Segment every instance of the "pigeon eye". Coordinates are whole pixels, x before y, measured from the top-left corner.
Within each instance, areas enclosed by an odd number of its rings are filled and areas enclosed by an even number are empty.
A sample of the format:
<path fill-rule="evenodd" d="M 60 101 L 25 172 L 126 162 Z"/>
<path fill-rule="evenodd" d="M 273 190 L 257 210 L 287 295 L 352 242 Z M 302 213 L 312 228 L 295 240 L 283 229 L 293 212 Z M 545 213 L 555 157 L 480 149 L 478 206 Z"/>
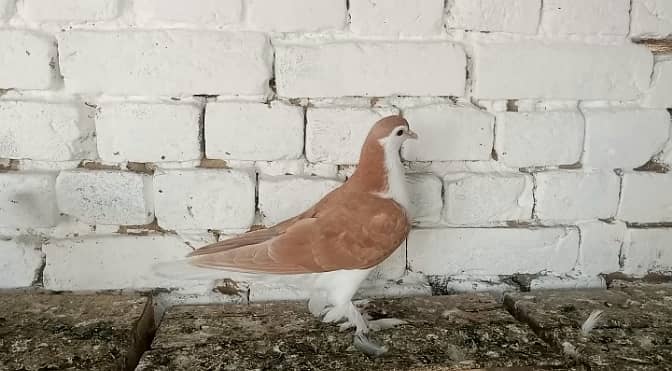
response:
<path fill-rule="evenodd" d="M 401 136 L 403 134 L 403 130 L 399 129 L 401 130 L 398 130 L 396 134 L 397 136 Z"/>

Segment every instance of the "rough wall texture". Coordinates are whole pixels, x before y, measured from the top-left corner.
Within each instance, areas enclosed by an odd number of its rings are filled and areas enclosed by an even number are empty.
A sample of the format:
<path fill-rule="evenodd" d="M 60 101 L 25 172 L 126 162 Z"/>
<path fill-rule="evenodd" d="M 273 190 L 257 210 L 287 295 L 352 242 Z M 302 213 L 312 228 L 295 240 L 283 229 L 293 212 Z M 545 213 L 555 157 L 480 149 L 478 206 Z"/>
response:
<path fill-rule="evenodd" d="M 465 290 L 512 285 L 528 287 L 601 285 L 600 274 L 618 272 L 635 275 L 672 271 L 672 151 L 670 115 L 672 104 L 672 55 L 652 40 L 672 37 L 672 3 L 668 0 L 429 0 L 191 0 L 0 0 L 0 287 L 42 285 L 51 289 L 104 289 L 182 286 L 154 276 L 148 267 L 155 262 L 176 258 L 196 247 L 261 224 L 271 224 L 300 211 L 342 182 L 351 173 L 367 130 L 379 116 L 401 113 L 422 138 L 401 150 L 408 168 L 415 228 L 405 244 L 374 274 L 374 279 L 396 281 L 411 271 L 428 275 L 436 290 Z"/>

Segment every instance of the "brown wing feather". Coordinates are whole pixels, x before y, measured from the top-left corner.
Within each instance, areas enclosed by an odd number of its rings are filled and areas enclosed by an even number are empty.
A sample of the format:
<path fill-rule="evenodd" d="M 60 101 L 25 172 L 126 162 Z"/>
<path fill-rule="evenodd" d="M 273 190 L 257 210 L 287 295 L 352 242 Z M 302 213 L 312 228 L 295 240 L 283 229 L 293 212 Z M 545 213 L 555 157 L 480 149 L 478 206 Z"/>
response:
<path fill-rule="evenodd" d="M 263 242 L 246 246 L 203 254 L 193 257 L 191 263 L 197 266 L 249 272 L 259 272 L 283 274 L 323 272 L 341 269 L 364 269 L 377 265 L 393 252 L 405 239 L 410 229 L 409 221 L 402 208 L 392 200 L 380 198 L 367 193 L 344 193 L 330 197 L 330 202 L 317 204 L 312 217 L 301 218 L 292 222 L 283 232 Z"/>

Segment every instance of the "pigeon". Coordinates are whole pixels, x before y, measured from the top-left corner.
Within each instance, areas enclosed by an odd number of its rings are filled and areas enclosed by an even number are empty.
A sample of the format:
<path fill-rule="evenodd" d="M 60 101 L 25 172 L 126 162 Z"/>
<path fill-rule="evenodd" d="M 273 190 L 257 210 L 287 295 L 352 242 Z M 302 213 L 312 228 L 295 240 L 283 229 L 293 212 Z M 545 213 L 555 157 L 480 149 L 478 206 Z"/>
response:
<path fill-rule="evenodd" d="M 268 275 L 310 275 L 310 295 L 308 305 L 310 312 L 327 323 L 341 323 L 341 329 L 355 327 L 355 340 L 366 343 L 365 347 L 374 347 L 374 353 L 381 351 L 364 337 L 369 330 L 367 322 L 351 299 L 371 270 L 393 253 L 407 237 L 411 227 L 409 212 L 410 205 L 400 153 L 401 146 L 408 139 L 418 139 L 404 118 L 395 115 L 382 118 L 373 125 L 364 141 L 356 170 L 343 184 L 326 195 L 308 210 L 268 228 L 255 230 L 194 250 L 183 262 L 202 269 Z"/>

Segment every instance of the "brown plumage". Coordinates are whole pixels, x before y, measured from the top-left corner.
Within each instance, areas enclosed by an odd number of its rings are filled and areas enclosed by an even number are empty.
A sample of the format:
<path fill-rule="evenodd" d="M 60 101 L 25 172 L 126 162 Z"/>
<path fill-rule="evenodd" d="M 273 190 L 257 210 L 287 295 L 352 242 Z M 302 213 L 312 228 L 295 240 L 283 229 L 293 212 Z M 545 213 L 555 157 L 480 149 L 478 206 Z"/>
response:
<path fill-rule="evenodd" d="M 407 236 L 411 227 L 406 210 L 394 200 L 383 196 L 389 190 L 389 181 L 385 161 L 385 154 L 381 139 L 396 135 L 393 131 L 401 126 L 406 128 L 405 135 L 414 137 L 405 119 L 398 116 L 389 116 L 375 124 L 368 135 L 362 148 L 358 167 L 354 174 L 343 185 L 329 193 L 315 205 L 299 215 L 269 228 L 246 233 L 196 250 L 191 255 L 190 263 L 199 267 L 231 270 L 236 271 L 282 274 L 315 273 L 346 269 L 366 269 L 377 265 L 394 252 Z"/>

